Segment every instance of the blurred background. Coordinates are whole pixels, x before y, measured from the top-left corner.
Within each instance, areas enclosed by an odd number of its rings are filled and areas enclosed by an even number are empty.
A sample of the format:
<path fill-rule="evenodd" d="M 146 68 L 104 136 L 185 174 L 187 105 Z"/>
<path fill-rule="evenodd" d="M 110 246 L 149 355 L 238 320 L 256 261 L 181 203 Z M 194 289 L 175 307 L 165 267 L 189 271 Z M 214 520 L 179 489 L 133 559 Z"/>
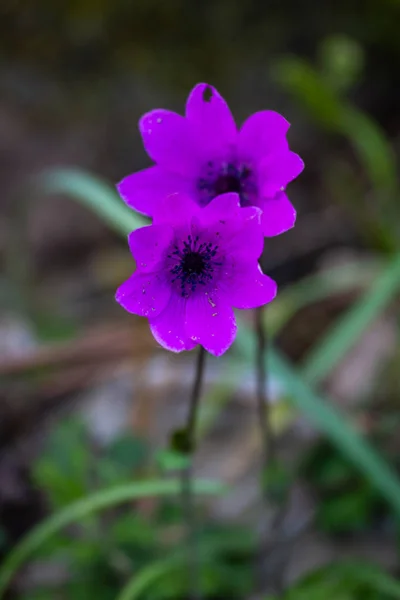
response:
<path fill-rule="evenodd" d="M 396 0 L 296 1 L 172 0 L 168 2 L 115 0 L 0 0 L 0 247 L 2 308 L 0 322 L 0 597 L 27 600 L 189 599 L 186 563 L 183 556 L 184 516 L 175 487 L 181 458 L 168 449 L 169 433 L 184 423 L 195 355 L 169 355 L 152 340 L 146 321 L 124 313 L 114 300 L 115 289 L 134 269 L 125 236 L 140 220 L 119 201 L 113 186 L 126 174 L 149 165 L 137 128 L 139 116 L 154 107 L 183 111 L 188 92 L 199 80 L 214 84 L 229 103 L 239 124 L 252 112 L 268 108 L 282 113 L 292 124 L 288 141 L 306 163 L 304 174 L 289 187 L 289 196 L 299 212 L 295 229 L 266 243 L 263 268 L 278 282 L 280 293 L 265 315 L 270 341 L 268 386 L 272 424 L 277 440 L 278 460 L 262 474 L 269 492 L 266 509 L 260 495 L 260 443 L 256 417 L 251 315 L 242 316 L 238 341 L 222 360 L 209 359 L 199 425 L 199 448 L 195 459 L 202 595 L 210 599 L 373 600 L 400 598 L 399 525 L 400 508 L 399 361 L 400 222 L 398 168 L 400 141 L 400 3 Z"/>

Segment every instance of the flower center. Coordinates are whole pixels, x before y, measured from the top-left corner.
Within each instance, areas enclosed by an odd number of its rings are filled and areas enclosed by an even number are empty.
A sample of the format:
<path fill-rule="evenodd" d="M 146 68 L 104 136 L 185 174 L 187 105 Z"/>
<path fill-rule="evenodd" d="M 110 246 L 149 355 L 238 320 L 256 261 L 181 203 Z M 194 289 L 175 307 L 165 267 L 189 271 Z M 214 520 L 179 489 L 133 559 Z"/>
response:
<path fill-rule="evenodd" d="M 232 175 L 221 175 L 216 179 L 214 186 L 214 190 L 217 195 L 225 193 L 232 192 L 241 193 L 241 185 L 240 178 L 236 176 Z"/>
<path fill-rule="evenodd" d="M 203 169 L 200 177 L 197 183 L 198 201 L 201 206 L 205 206 L 217 195 L 230 192 L 239 193 L 241 205 L 246 206 L 252 205 L 255 201 L 257 196 L 257 187 L 255 175 L 250 165 L 233 161 L 228 162 L 218 161 L 209 161 Z"/>
<path fill-rule="evenodd" d="M 200 253 L 196 252 L 190 251 L 183 257 L 181 264 L 182 272 L 188 276 L 192 274 L 200 275 L 203 272 L 206 265 L 203 257 Z"/>
<path fill-rule="evenodd" d="M 218 246 L 210 242 L 204 242 L 200 243 L 200 236 L 193 237 L 189 235 L 186 240 L 174 244 L 171 248 L 170 252 L 167 256 L 170 262 L 168 269 L 171 276 L 171 284 L 178 287 L 179 292 L 182 297 L 187 298 L 200 286 L 205 286 L 213 280 L 215 273 L 215 269 L 219 267 L 223 263 L 218 260 Z"/>

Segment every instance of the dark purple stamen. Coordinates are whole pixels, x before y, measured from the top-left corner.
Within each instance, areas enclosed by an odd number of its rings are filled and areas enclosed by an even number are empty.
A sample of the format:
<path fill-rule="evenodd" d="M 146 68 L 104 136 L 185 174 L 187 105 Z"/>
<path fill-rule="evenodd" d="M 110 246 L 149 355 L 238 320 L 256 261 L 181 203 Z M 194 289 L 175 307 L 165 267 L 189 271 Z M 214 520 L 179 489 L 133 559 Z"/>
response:
<path fill-rule="evenodd" d="M 203 273 L 205 266 L 205 262 L 203 256 L 199 253 L 191 251 L 185 254 L 181 263 L 182 272 L 191 275 L 191 274 L 200 275 Z"/>
<path fill-rule="evenodd" d="M 241 205 L 246 206 L 252 205 L 257 193 L 257 187 L 255 177 L 250 167 L 246 164 L 236 165 L 234 162 L 224 163 L 209 161 L 203 170 L 202 176 L 199 179 L 197 184 L 199 205 L 206 206 L 215 196 L 225 193 L 234 192 L 239 194 Z"/>
<path fill-rule="evenodd" d="M 212 280 L 214 275 L 214 269 L 223 263 L 215 260 L 218 250 L 218 246 L 210 242 L 204 242 L 199 245 L 199 235 L 193 238 L 190 234 L 185 242 L 182 243 L 181 247 L 175 243 L 167 257 L 173 261 L 170 270 L 172 276 L 171 283 L 177 283 L 182 297 L 187 298 L 196 290 L 198 285 L 204 286 Z"/>
<path fill-rule="evenodd" d="M 232 175 L 220 175 L 214 184 L 214 190 L 217 195 L 225 193 L 232 192 L 240 193 L 241 189 L 241 183 L 239 177 Z"/>

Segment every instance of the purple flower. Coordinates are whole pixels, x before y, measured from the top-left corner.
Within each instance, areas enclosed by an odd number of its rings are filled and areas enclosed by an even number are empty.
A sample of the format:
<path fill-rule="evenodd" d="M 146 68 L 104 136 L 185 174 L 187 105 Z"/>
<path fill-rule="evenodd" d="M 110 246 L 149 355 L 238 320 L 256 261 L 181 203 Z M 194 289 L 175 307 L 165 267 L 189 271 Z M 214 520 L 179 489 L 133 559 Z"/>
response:
<path fill-rule="evenodd" d="M 238 131 L 228 106 L 215 88 L 206 84 L 198 84 L 191 92 L 187 101 L 185 117 L 164 109 L 153 110 L 142 117 L 139 126 L 145 149 L 156 165 L 128 176 L 119 183 L 118 188 L 120 195 L 129 206 L 149 216 L 153 216 L 166 195 L 177 192 L 188 194 L 196 200 L 199 206 L 204 207 L 217 195 L 233 191 L 239 194 L 241 207 L 256 206 L 262 209 L 262 226 L 265 237 L 277 235 L 291 228 L 295 224 L 296 213 L 285 192 L 287 184 L 298 176 L 304 166 L 299 156 L 290 151 L 286 136 L 290 124 L 281 115 L 273 111 L 261 111 L 250 116 Z"/>
<path fill-rule="evenodd" d="M 217 356 L 223 354 L 234 341 L 237 329 L 233 308 L 246 309 L 254 308 L 270 302 L 276 295 L 276 283 L 261 272 L 258 261 L 263 249 L 263 236 L 260 224 L 261 211 L 254 207 L 240 208 L 239 195 L 231 193 L 220 196 L 203 209 L 190 198 L 182 194 L 169 195 L 160 205 L 152 225 L 140 228 L 129 235 L 129 246 L 136 261 L 137 271 L 117 289 L 116 299 L 127 311 L 148 318 L 152 333 L 158 342 L 167 349 L 177 352 L 193 349 L 199 343 L 208 351 Z"/>

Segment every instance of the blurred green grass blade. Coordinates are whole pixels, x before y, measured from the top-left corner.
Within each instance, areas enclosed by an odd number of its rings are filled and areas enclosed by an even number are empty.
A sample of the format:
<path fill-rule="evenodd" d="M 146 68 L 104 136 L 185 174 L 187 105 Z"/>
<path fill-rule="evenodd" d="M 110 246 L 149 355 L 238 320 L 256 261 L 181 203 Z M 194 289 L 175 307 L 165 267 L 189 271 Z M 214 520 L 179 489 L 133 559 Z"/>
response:
<path fill-rule="evenodd" d="M 373 590 L 385 596 L 383 597 L 394 598 L 400 600 L 400 582 L 390 575 L 384 572 L 379 566 L 372 563 L 359 563 L 351 561 L 348 563 L 343 563 L 341 566 L 342 573 L 340 573 L 346 584 L 350 579 L 355 587 L 361 583 L 366 584 Z"/>
<path fill-rule="evenodd" d="M 186 549 L 180 548 L 175 552 L 172 548 L 168 555 L 143 567 L 132 575 L 119 595 L 115 600 L 139 600 L 150 596 L 150 591 L 163 588 L 160 579 L 175 572 L 182 588 L 190 588 L 187 565 L 188 558 Z M 206 569 L 220 559 L 221 555 L 231 551 L 236 552 L 244 551 L 250 553 L 254 546 L 254 539 L 252 534 L 248 535 L 242 531 L 229 530 L 224 532 L 218 531 L 213 537 L 207 537 L 207 532 L 198 542 L 199 562 L 202 570 L 201 585 L 205 586 L 207 577 Z M 177 591 L 174 596 L 183 597 L 186 590 L 182 589 L 182 594 Z M 204 596 L 208 596 L 204 588 Z"/>
<path fill-rule="evenodd" d="M 280 84 L 300 101 L 311 117 L 318 122 L 329 131 L 339 133 L 347 138 L 353 146 L 361 164 L 378 192 L 383 188 L 392 191 L 396 190 L 398 182 L 395 156 L 392 148 L 384 132 L 372 118 L 361 111 L 352 107 L 333 90 L 323 76 L 304 60 L 294 57 L 287 57 L 279 60 L 274 68 L 275 77 Z"/>
<path fill-rule="evenodd" d="M 346 416 L 341 414 L 327 399 L 316 394 L 302 379 L 280 353 L 272 348 L 267 358 L 271 372 L 280 379 L 295 406 L 313 422 L 317 428 L 327 436 L 344 455 L 361 471 L 376 489 L 380 491 L 397 514 L 400 518 L 400 482 L 396 474 L 374 449 L 366 439 L 355 430 L 348 420 Z"/>
<path fill-rule="evenodd" d="M 175 570 L 183 570 L 185 562 L 184 556 L 180 555 L 165 558 L 161 560 L 154 562 L 133 575 L 124 588 L 116 600 L 137 600 L 143 596 L 144 592 L 161 578 L 165 575 L 170 573 Z"/>
<path fill-rule="evenodd" d="M 148 480 L 122 485 L 97 492 L 81 500 L 76 501 L 58 512 L 37 526 L 13 548 L 4 560 L 0 567 L 0 598 L 4 598 L 4 593 L 13 576 L 23 563 L 44 543 L 52 536 L 66 526 L 94 513 L 122 503 L 145 497 L 166 496 L 175 495 L 179 493 L 181 485 L 179 481 L 169 480 Z M 224 488 L 220 483 L 204 480 L 194 481 L 194 492 L 200 494 L 213 494 L 222 492 Z"/>
<path fill-rule="evenodd" d="M 341 119 L 342 133 L 349 138 L 359 158 L 360 162 L 364 167 L 369 176 L 371 182 L 378 192 L 385 189 L 394 191 L 397 187 L 398 182 L 397 177 L 396 160 L 394 152 L 385 134 L 375 122 L 367 115 L 360 111 L 349 106 L 343 108 Z"/>
<path fill-rule="evenodd" d="M 116 191 L 109 185 L 99 178 L 79 169 L 67 168 L 46 170 L 39 178 L 36 183 L 40 191 L 57 194 L 63 194 L 73 198 L 92 210 L 107 224 L 119 234 L 126 235 L 132 231 L 149 223 L 145 218 L 127 207 L 119 197 Z"/>
<path fill-rule="evenodd" d="M 371 285 L 373 280 L 379 275 L 382 269 L 382 262 L 377 260 L 365 259 L 351 264 L 345 264 L 332 267 L 305 277 L 299 281 L 284 288 L 279 294 L 277 301 L 270 304 L 265 312 L 265 323 L 268 329 L 269 337 L 275 337 L 279 332 L 299 310 L 314 303 L 322 301 L 338 294 L 353 292 L 358 289 Z"/>
<path fill-rule="evenodd" d="M 374 449 L 368 441 L 351 425 L 346 416 L 341 414 L 326 398 L 315 393 L 296 371 L 294 367 L 271 345 L 266 357 L 266 365 L 268 373 L 276 377 L 287 392 L 292 404 L 302 413 L 334 444 L 336 448 L 352 462 L 381 494 L 392 507 L 396 514 L 400 517 L 400 483 L 396 474 Z M 237 340 L 238 351 L 240 350 L 248 363 L 253 363 L 254 343 L 251 331 L 242 322 Z M 241 362 L 236 365 L 240 369 Z"/>
<path fill-rule="evenodd" d="M 360 299 L 336 322 L 319 343 L 315 345 L 306 358 L 302 367 L 302 376 L 313 385 L 320 383 L 337 365 L 345 356 L 347 352 L 351 349 L 374 320 L 380 315 L 400 289 L 400 255 L 396 255 L 382 273 L 373 283 L 372 288 L 368 289 Z"/>
<path fill-rule="evenodd" d="M 312 599 L 319 600 L 336 600 L 343 597 L 341 592 L 348 592 L 351 598 L 360 597 L 359 593 L 367 594 L 369 599 L 374 592 L 373 598 L 378 598 L 374 593 L 379 594 L 379 598 L 386 598 L 400 599 L 400 582 L 373 563 L 350 560 L 331 563 L 308 574 L 287 591 L 283 600 L 308 600 Z M 278 599 L 269 596 L 268 600 L 276 600 Z"/>
<path fill-rule="evenodd" d="M 308 64 L 305 60 L 292 56 L 285 57 L 277 61 L 274 66 L 274 77 L 287 91 L 295 96 L 309 112 L 312 118 L 316 120 L 320 123 L 327 129 L 333 131 L 337 131 L 341 129 L 341 119 L 342 109 L 341 104 L 336 94 L 325 83 L 312 66 Z"/>

